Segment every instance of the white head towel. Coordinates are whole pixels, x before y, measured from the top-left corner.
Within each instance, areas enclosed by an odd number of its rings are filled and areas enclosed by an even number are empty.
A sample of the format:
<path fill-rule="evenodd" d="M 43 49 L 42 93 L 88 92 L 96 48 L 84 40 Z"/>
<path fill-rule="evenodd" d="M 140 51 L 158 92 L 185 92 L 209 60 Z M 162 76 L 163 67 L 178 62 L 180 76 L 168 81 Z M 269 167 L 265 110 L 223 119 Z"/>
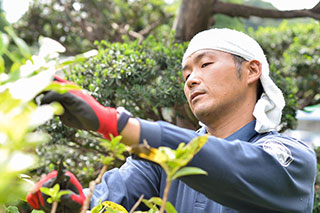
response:
<path fill-rule="evenodd" d="M 264 91 L 261 97 L 256 103 L 253 114 L 256 119 L 256 123 L 255 130 L 260 133 L 266 132 L 274 130 L 279 130 L 279 125 L 281 120 L 282 110 L 285 105 L 285 101 L 282 93 L 269 76 L 269 65 L 261 47 L 255 40 L 244 33 L 229 29 L 212 29 L 203 31 L 194 36 L 190 42 L 188 47 L 183 57 L 182 64 L 184 66 L 186 59 L 196 51 L 204 49 L 211 49 L 218 50 L 233 54 L 241 57 L 248 61 L 257 60 L 262 64 L 262 74 L 260 78 Z"/>

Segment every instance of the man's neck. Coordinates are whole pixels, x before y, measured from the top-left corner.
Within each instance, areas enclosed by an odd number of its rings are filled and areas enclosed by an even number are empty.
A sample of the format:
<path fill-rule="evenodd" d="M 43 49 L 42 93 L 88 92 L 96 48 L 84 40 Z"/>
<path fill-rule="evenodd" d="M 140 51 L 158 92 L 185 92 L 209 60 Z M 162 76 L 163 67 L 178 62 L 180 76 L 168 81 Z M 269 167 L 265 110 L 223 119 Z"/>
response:
<path fill-rule="evenodd" d="M 250 119 L 244 120 L 240 123 L 235 124 L 234 120 L 227 120 L 219 125 L 213 126 L 206 126 L 207 132 L 210 134 L 220 138 L 225 138 L 231 135 L 235 132 L 237 131 L 250 122 L 254 120 L 254 116 Z"/>
<path fill-rule="evenodd" d="M 218 120 L 206 126 L 206 129 L 208 133 L 217 137 L 221 138 L 225 138 L 237 131 L 250 122 L 254 120 L 254 119 L 253 115 L 249 116 L 245 113 L 243 113 L 239 115 L 230 116 L 230 117 Z"/>
<path fill-rule="evenodd" d="M 253 92 L 248 92 L 248 95 L 243 95 L 239 102 L 235 102 L 234 104 L 230 104 L 221 108 L 216 110 L 206 117 L 206 122 L 203 122 L 206 124 L 207 128 L 206 128 L 208 133 L 217 137 L 221 138 L 225 138 L 231 135 L 243 127 L 250 122 L 254 120 L 253 112 L 256 104 L 255 99 L 256 95 L 255 90 L 252 89 Z"/>

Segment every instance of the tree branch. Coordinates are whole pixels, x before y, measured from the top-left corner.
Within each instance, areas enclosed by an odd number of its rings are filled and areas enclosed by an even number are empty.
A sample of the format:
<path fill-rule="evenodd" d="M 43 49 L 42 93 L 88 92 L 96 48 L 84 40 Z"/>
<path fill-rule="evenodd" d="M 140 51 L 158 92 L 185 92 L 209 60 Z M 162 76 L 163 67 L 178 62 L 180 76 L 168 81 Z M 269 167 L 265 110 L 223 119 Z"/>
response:
<path fill-rule="evenodd" d="M 318 4 L 314 6 L 311 10 L 317 13 L 320 13 L 320 1 L 317 3 Z"/>
<path fill-rule="evenodd" d="M 234 17 L 236 16 L 239 17 L 249 18 L 251 16 L 255 16 L 265 18 L 277 18 L 281 19 L 286 18 L 309 17 L 319 20 L 320 18 L 320 11 L 319 13 L 320 7 L 319 2 L 314 8 L 310 9 L 294 10 L 282 11 L 270 9 L 264 9 L 256 7 L 238 4 L 218 1 L 213 5 L 213 12 L 222 14 Z"/>
<path fill-rule="evenodd" d="M 99 174 L 97 178 L 89 183 L 89 192 L 84 203 L 82 208 L 81 213 L 86 213 L 88 208 L 89 208 L 91 199 L 93 194 L 93 192 L 95 189 L 96 185 L 100 183 L 102 179 L 103 175 L 106 171 L 107 170 L 107 166 L 105 164 L 102 169 L 101 169 Z"/>
<path fill-rule="evenodd" d="M 113 29 L 120 32 L 120 34 L 124 34 L 132 36 L 133 38 L 143 40 L 144 38 L 142 34 L 141 36 L 141 34 L 131 30 L 129 30 L 130 26 L 127 24 L 123 27 L 119 26 L 117 23 L 113 22 L 111 25 Z"/>
<path fill-rule="evenodd" d="M 173 15 L 166 15 L 168 16 L 163 17 L 165 18 L 159 19 L 149 25 L 145 28 L 139 31 L 138 33 L 144 36 L 148 35 L 152 31 L 157 27 L 162 24 L 167 22 L 169 19 L 173 17 Z"/>

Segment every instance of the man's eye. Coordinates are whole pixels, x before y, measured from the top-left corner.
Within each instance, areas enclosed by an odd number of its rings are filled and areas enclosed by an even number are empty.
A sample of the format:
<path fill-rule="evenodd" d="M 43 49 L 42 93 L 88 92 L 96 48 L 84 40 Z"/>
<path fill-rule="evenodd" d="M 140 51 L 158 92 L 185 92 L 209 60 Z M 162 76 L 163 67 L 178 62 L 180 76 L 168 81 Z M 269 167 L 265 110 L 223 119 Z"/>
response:
<path fill-rule="evenodd" d="M 189 74 L 185 77 L 185 81 L 187 81 L 188 77 L 189 79 L 190 74 Z"/>
<path fill-rule="evenodd" d="M 209 63 L 205 63 L 201 65 L 201 68 L 203 68 L 213 63 L 211 62 L 207 62 Z"/>

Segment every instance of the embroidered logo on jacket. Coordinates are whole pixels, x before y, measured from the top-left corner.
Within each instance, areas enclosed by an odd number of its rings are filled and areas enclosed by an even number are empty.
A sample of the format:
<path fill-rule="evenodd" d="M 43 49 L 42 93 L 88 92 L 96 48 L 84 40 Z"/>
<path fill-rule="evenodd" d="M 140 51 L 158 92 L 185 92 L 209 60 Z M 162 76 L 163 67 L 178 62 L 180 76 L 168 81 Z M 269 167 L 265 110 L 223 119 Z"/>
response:
<path fill-rule="evenodd" d="M 263 149 L 270 154 L 276 158 L 282 166 L 286 167 L 289 166 L 293 159 L 290 149 L 285 146 L 282 142 L 272 139 L 268 140 L 266 140 L 262 145 Z"/>

